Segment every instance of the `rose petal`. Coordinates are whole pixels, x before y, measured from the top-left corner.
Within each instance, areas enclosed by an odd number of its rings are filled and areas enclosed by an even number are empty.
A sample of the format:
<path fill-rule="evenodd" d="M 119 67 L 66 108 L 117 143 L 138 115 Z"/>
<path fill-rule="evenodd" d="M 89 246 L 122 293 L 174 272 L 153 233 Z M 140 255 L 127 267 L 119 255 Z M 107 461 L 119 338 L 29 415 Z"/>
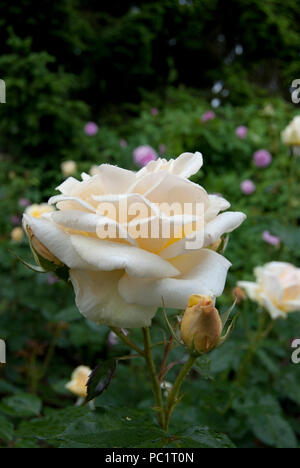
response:
<path fill-rule="evenodd" d="M 189 297 L 193 294 L 203 294 L 213 296 L 218 296 L 222 294 L 226 279 L 228 269 L 231 264 L 222 256 L 212 251 L 203 248 L 198 254 L 196 265 L 192 263 L 192 269 L 188 272 L 188 265 L 192 260 L 194 253 L 173 263 L 185 270 L 183 275 L 178 278 L 164 278 L 159 280 L 141 279 L 131 278 L 127 275 L 123 276 L 119 283 L 119 292 L 126 302 L 131 303 L 137 303 L 147 306 L 162 306 L 163 299 L 166 307 L 183 309 L 187 307 Z"/>
<path fill-rule="evenodd" d="M 118 282 L 123 273 L 119 271 L 107 272 L 95 272 L 71 269 L 70 276 L 75 291 L 76 299 L 76 304 L 81 313 L 88 319 L 101 325 L 130 328 L 141 327 L 146 327 L 151 325 L 151 320 L 156 311 L 156 307 L 143 307 L 140 305 L 126 303 L 118 293 Z"/>
<path fill-rule="evenodd" d="M 77 235 L 71 235 L 71 242 L 77 253 L 90 264 L 102 271 L 110 271 L 118 269 L 125 269 L 128 274 L 137 278 L 157 278 L 175 276 L 179 273 L 177 269 L 168 262 L 156 255 L 133 246 L 111 242 L 107 240 L 95 239 Z"/>
<path fill-rule="evenodd" d="M 70 236 L 62 231 L 58 226 L 46 219 L 42 218 L 37 218 L 24 214 L 23 219 L 24 225 L 28 225 L 38 239 L 53 255 L 70 268 L 91 268 L 91 266 L 81 257 L 77 254 L 70 241 Z"/>
<path fill-rule="evenodd" d="M 180 155 L 179 157 L 174 160 L 174 164 L 172 169 L 172 173 L 181 177 L 188 178 L 195 174 L 199 171 L 203 164 L 203 158 L 201 153 L 197 152 L 193 153 L 185 152 Z"/>
<path fill-rule="evenodd" d="M 207 246 L 212 244 L 218 239 L 225 233 L 231 232 L 235 229 L 240 226 L 242 222 L 246 219 L 246 214 L 239 212 L 226 212 L 219 215 L 214 219 L 205 225 L 204 246 Z"/>

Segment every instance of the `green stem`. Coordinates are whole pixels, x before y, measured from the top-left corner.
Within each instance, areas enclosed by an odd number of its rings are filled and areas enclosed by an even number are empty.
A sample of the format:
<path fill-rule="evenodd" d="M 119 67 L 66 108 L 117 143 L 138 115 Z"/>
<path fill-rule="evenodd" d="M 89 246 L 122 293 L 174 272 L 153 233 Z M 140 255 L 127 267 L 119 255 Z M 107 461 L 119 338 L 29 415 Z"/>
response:
<path fill-rule="evenodd" d="M 137 352 L 139 355 L 144 356 L 145 356 L 145 354 L 143 350 L 139 347 L 128 337 L 121 331 L 121 329 L 114 327 L 110 327 L 113 332 L 128 346 Z"/>
<path fill-rule="evenodd" d="M 244 382 L 245 378 L 247 377 L 248 371 L 257 350 L 261 343 L 261 340 L 266 338 L 269 334 L 273 328 L 274 322 L 272 321 L 270 325 L 266 329 L 266 321 L 268 317 L 266 311 L 261 313 L 260 323 L 257 331 L 254 338 L 251 343 L 249 347 L 248 351 L 237 373 L 236 378 L 236 383 L 240 384 Z"/>
<path fill-rule="evenodd" d="M 190 356 L 186 363 L 182 368 L 175 381 L 172 389 L 169 394 L 165 411 L 165 422 L 164 429 L 167 431 L 169 427 L 170 420 L 173 412 L 178 402 L 178 395 L 183 382 L 185 378 L 192 368 L 197 358 L 198 357 Z"/>
<path fill-rule="evenodd" d="M 148 368 L 151 379 L 156 408 L 158 412 L 158 421 L 161 427 L 164 427 L 164 411 L 162 393 L 160 383 L 156 371 L 151 349 L 151 338 L 149 328 L 143 328 L 144 342 L 144 350 L 145 358 Z"/>

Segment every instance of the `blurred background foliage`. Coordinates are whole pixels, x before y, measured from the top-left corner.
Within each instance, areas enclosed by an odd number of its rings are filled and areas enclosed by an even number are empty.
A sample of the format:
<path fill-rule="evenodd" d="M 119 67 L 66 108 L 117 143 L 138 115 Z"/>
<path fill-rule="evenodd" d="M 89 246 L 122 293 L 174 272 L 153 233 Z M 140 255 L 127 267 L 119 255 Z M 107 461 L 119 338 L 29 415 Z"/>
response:
<path fill-rule="evenodd" d="M 245 211 L 249 218 L 231 237 L 226 255 L 233 264 L 224 294 L 218 303 L 221 309 L 232 303 L 232 290 L 238 280 L 253 278 L 252 268 L 271 260 L 289 261 L 299 266 L 300 258 L 300 160 L 291 171 L 291 160 L 280 138 L 281 131 L 299 110 L 290 101 L 290 85 L 299 76 L 300 12 L 297 0 L 257 0 L 186 0 L 97 2 L 92 0 L 62 0 L 58 2 L 27 0 L 0 3 L 0 78 L 6 81 L 7 103 L 0 107 L 0 337 L 7 341 L 8 364 L 0 369 L 0 446 L 58 446 L 62 433 L 89 409 L 73 407 L 74 399 L 64 387 L 74 367 L 83 363 L 95 368 L 99 359 L 127 353 L 122 345 L 111 346 L 108 341 L 109 329 L 84 321 L 75 308 L 72 289 L 48 275 L 37 275 L 23 266 L 9 251 L 31 261 L 27 240 L 12 241 L 11 231 L 20 221 L 26 199 L 35 204 L 46 200 L 63 178 L 60 166 L 65 159 L 77 161 L 76 177 L 94 165 L 107 162 L 136 170 L 131 153 L 139 145 L 150 144 L 161 156 L 174 157 L 185 151 L 202 151 L 205 165 L 195 179 L 211 193 L 222 193 L 232 204 L 232 209 Z M 240 447 L 299 447 L 300 367 L 290 363 L 290 341 L 299 334 L 299 313 L 294 313 L 285 321 L 280 320 L 257 354 L 247 379 L 232 398 L 232 383 L 245 353 L 244 321 L 240 320 L 232 338 L 221 350 L 214 352 L 210 372 L 205 368 L 200 369 L 212 382 L 192 375 L 185 388 L 187 395 L 174 420 L 174 431 L 191 424 L 207 425 L 226 434 Z M 117 377 L 99 400 L 112 419 L 117 417 L 110 407 L 129 406 L 140 412 L 151 404 L 151 395 L 143 367 L 133 360 L 130 364 L 120 364 Z M 274 159 L 268 168 L 257 168 L 252 161 L 253 153 L 262 148 L 268 150 Z M 248 302 L 240 305 L 254 330 L 257 322 L 256 307 Z M 255 182 L 256 190 L 250 197 L 241 192 L 240 185 L 246 178 Z M 261 237 L 265 229 L 280 237 L 280 246 L 269 245 Z M 83 128 L 88 121 L 96 122 L 100 130 L 93 136 L 86 135 Z M 160 341 L 164 325 L 158 315 L 152 332 Z M 242 125 L 248 128 L 246 139 L 237 138 L 236 128 Z M 46 423 L 41 428 L 33 418 L 42 414 Z M 213 109 L 215 116 L 207 122 L 202 115 Z M 72 444 L 68 436 L 63 439 L 63 446 Z M 150 443 L 145 435 L 144 447 Z M 137 443 L 123 441 L 124 446 Z"/>

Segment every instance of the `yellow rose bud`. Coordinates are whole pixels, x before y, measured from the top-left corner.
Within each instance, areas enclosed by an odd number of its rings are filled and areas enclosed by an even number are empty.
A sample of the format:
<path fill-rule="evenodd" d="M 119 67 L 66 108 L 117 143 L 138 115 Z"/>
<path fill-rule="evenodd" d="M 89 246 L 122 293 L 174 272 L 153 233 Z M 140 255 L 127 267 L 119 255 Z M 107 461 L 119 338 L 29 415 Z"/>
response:
<path fill-rule="evenodd" d="M 70 382 L 66 384 L 66 388 L 79 397 L 86 397 L 87 395 L 87 386 L 86 386 L 90 375 L 92 371 L 89 367 L 85 366 L 80 366 L 76 368 L 72 374 Z"/>
<path fill-rule="evenodd" d="M 24 234 L 23 229 L 20 227 L 15 227 L 11 232 L 11 239 L 15 242 L 19 243 L 23 240 Z"/>
<path fill-rule="evenodd" d="M 32 230 L 29 226 L 26 227 L 28 238 L 29 236 L 30 243 L 34 251 L 39 255 L 45 259 L 57 265 L 63 265 L 61 261 L 51 253 L 45 245 L 41 243 L 37 237 L 35 235 Z"/>
<path fill-rule="evenodd" d="M 183 316 L 181 323 L 181 337 L 186 346 L 191 350 L 195 350 L 199 353 L 205 353 L 210 351 L 216 347 L 220 339 L 222 332 L 222 322 L 217 309 L 214 306 L 214 301 L 210 296 L 198 295 L 191 295 L 188 306 Z"/>

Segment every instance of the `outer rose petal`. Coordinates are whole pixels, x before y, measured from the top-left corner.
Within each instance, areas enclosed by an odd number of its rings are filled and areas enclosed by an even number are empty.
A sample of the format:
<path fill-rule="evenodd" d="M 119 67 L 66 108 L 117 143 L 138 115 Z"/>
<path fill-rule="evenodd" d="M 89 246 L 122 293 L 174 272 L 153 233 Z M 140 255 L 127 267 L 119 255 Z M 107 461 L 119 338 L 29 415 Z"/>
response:
<path fill-rule="evenodd" d="M 146 174 L 162 172 L 168 172 L 171 174 L 177 175 L 183 178 L 188 178 L 199 171 L 203 164 L 203 160 L 202 155 L 199 151 L 195 153 L 185 153 L 181 154 L 178 158 L 168 160 L 159 158 L 155 161 L 151 161 L 148 165 L 137 172 L 137 177 L 139 178 L 146 175 Z"/>
<path fill-rule="evenodd" d="M 181 177 L 188 178 L 195 174 L 199 171 L 203 164 L 203 158 L 200 152 L 191 153 L 187 152 L 186 153 L 182 153 L 179 157 L 174 160 L 174 164 L 172 169 L 172 173 Z"/>
<path fill-rule="evenodd" d="M 212 244 L 225 233 L 229 233 L 241 225 L 241 224 L 246 218 L 246 214 L 239 212 L 226 212 L 217 216 L 216 218 L 205 225 L 205 234 L 204 245 L 205 247 Z"/>
<path fill-rule="evenodd" d="M 53 255 L 70 268 L 84 268 L 91 269 L 92 267 L 81 257 L 77 253 L 73 247 L 70 240 L 70 236 L 61 230 L 58 226 L 44 218 L 37 218 L 24 214 L 23 219 L 24 226 L 28 225 L 39 240 Z"/>
<path fill-rule="evenodd" d="M 275 306 L 270 299 L 270 298 L 263 294 L 261 294 L 261 302 L 264 307 L 268 310 L 272 318 L 275 319 L 282 317 L 282 318 L 286 318 L 288 316 L 284 312 Z"/>
<path fill-rule="evenodd" d="M 208 222 L 214 219 L 219 213 L 221 211 L 227 210 L 230 206 L 230 204 L 227 200 L 220 196 L 214 195 L 208 195 L 209 201 L 209 206 L 205 213 L 205 218 L 206 222 Z"/>
<path fill-rule="evenodd" d="M 76 299 L 76 304 L 81 313 L 88 319 L 101 325 L 130 328 L 145 327 L 151 325 L 151 320 L 156 311 L 156 307 L 145 307 L 135 304 L 129 304 L 122 299 L 118 292 L 118 282 L 123 273 L 122 271 L 104 272 L 95 272 L 80 270 L 70 270 L 70 277 L 75 291 Z"/>
<path fill-rule="evenodd" d="M 136 177 L 136 173 L 119 167 L 107 164 L 102 164 L 96 169 L 95 167 L 95 173 L 101 177 L 101 183 L 102 187 L 105 194 L 121 194 L 126 192 L 130 185 L 134 183 Z"/>
<path fill-rule="evenodd" d="M 179 274 L 178 270 L 168 262 L 154 254 L 130 245 L 123 244 L 100 239 L 90 238 L 78 235 L 70 235 L 71 242 L 78 255 L 83 258 L 96 269 L 102 271 L 108 271 L 125 269 L 128 274 L 137 278 L 159 278 L 171 276 L 175 276 Z"/>
<path fill-rule="evenodd" d="M 139 279 L 132 278 L 126 275 L 119 281 L 119 292 L 126 302 L 131 303 L 136 303 L 147 306 L 154 306 L 158 307 L 162 305 L 162 297 L 166 307 L 183 309 L 187 307 L 189 297 L 193 294 L 203 294 L 213 296 L 218 296 L 222 294 L 226 279 L 228 269 L 231 264 L 222 256 L 212 251 L 205 249 L 201 249 L 197 254 L 198 265 L 178 278 L 164 278 L 159 280 Z M 190 254 L 189 258 L 184 256 L 178 261 L 183 269 L 186 269 L 194 254 Z"/>
<path fill-rule="evenodd" d="M 258 285 L 254 282 L 246 281 L 240 281 L 236 284 L 240 287 L 245 290 L 250 299 L 254 301 L 258 301 L 258 293 L 259 289 Z"/>

